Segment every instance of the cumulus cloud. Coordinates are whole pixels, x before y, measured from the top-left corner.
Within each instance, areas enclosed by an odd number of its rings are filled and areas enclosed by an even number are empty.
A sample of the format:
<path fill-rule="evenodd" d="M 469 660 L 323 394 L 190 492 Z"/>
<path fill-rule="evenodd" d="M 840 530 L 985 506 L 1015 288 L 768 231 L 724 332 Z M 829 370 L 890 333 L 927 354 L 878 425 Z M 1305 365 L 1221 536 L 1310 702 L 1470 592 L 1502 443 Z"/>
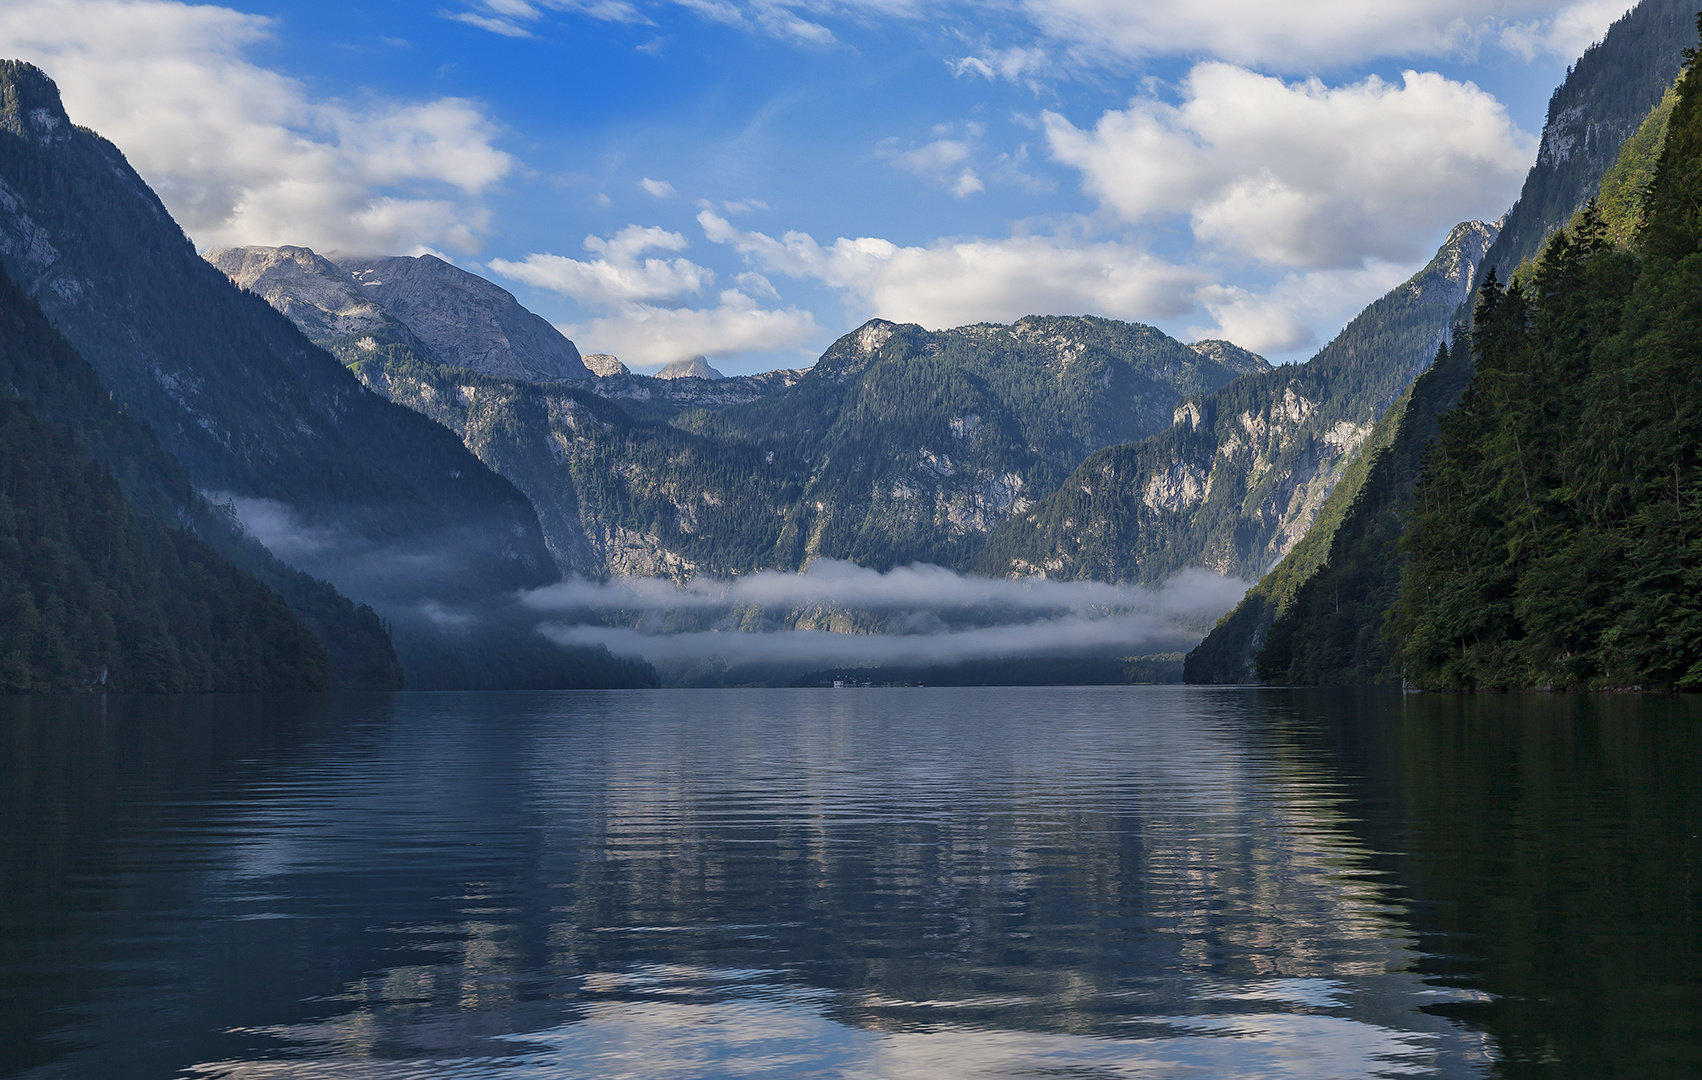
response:
<path fill-rule="evenodd" d="M 522 261 L 492 259 L 488 265 L 493 272 L 594 305 L 665 300 L 700 291 L 714 281 L 713 272 L 686 259 L 639 258 L 649 250 L 680 251 L 688 245 L 684 235 L 659 228 L 632 224 L 607 239 L 588 235 L 583 246 L 602 257 L 587 262 L 547 253 L 531 253 Z"/>
<path fill-rule="evenodd" d="M 646 177 L 639 180 L 639 186 L 646 192 L 654 197 L 661 198 L 673 197 L 677 192 L 672 184 Z"/>
<path fill-rule="evenodd" d="M 1547 23 L 1594 27 L 1596 37 L 1628 4 L 1603 17 L 1609 5 L 1594 0 L 1570 4 L 1553 16 L 1554 0 L 1503 0 L 1489 15 L 1476 0 L 1387 0 L 1373 5 L 1352 0 L 1327 0 L 1306 4 L 1287 4 L 1261 0 L 1225 0 L 1215 3 L 1130 3 L 1125 0 L 1020 0 L 1021 8 L 1046 35 L 1071 43 L 1077 52 L 1091 56 L 1131 58 L 1180 53 L 1263 67 L 1294 70 L 1396 56 L 1431 56 L 1468 51 L 1526 19 Z"/>
<path fill-rule="evenodd" d="M 1529 61 L 1542 54 L 1568 59 L 1576 58 L 1589 46 L 1600 39 L 1612 22 L 1625 13 L 1631 5 L 1627 0 L 1586 0 L 1546 17 L 1505 26 L 1498 37 L 1501 46 Z"/>
<path fill-rule="evenodd" d="M 1181 84 L 1183 101 L 1175 106 L 1151 97 L 1136 100 L 1126 109 L 1106 112 L 1092 130 L 1080 130 L 1058 114 L 1043 117 L 1053 157 L 1083 172 L 1085 187 L 1107 211 L 1133 223 L 1187 213 L 1197 240 L 1281 266 L 1345 268 L 1375 258 L 1404 263 L 1418 256 L 1440 229 L 1492 207 L 1510 205 L 1535 153 L 1535 139 L 1514 126 L 1501 103 L 1473 84 L 1455 82 L 1435 73 L 1406 72 L 1398 85 L 1375 77 L 1333 89 L 1314 79 L 1290 83 L 1217 62 L 1197 65 Z"/>
<path fill-rule="evenodd" d="M 1005 321 L 1036 313 L 1093 313 L 1112 317 L 1148 320 L 1183 314 L 1194 308 L 1193 291 L 1207 280 L 1203 273 L 1169 264 L 1134 246 L 1112 242 L 1074 243 L 1046 237 L 949 241 L 928 247 L 902 247 L 880 238 L 841 238 L 824 247 L 806 233 L 788 232 L 777 239 L 764 233 L 743 231 L 706 209 L 697 216 L 709 240 L 727 244 L 768 271 L 819 281 L 841 292 L 858 317 L 876 316 L 938 328 L 983 321 Z"/>
<path fill-rule="evenodd" d="M 790 306 L 779 309 L 764 309 L 744 291 L 736 289 L 720 292 L 718 305 L 710 308 L 667 307 L 633 303 L 617 305 L 605 315 L 561 328 L 563 333 L 581 345 L 584 351 L 614 353 L 635 368 L 653 367 L 699 355 L 711 358 L 749 352 L 771 352 L 795 348 L 817 338 L 821 331 L 810 312 Z"/>
<path fill-rule="evenodd" d="M 1217 322 L 1213 325 L 1191 327 L 1187 332 L 1192 339 L 1223 338 L 1263 354 L 1278 354 L 1320 345 L 1314 326 L 1342 326 L 1363 308 L 1366 298 L 1382 295 L 1415 273 L 1420 266 L 1373 261 L 1361 268 L 1310 271 L 1288 274 L 1260 293 L 1231 283 L 1204 286 L 1197 295 L 1202 305 Z"/>
<path fill-rule="evenodd" d="M 565 295 L 600 312 L 594 318 L 561 329 L 588 351 L 613 353 L 634 368 L 657 366 L 699 355 L 714 357 L 747 352 L 769 352 L 797 347 L 819 336 L 812 313 L 792 307 L 766 310 L 752 296 L 779 298 L 771 283 L 760 274 L 739 274 L 736 288 L 720 292 L 714 307 L 692 308 L 669 303 L 705 289 L 715 281 L 714 272 L 687 259 L 642 258 L 648 251 L 680 251 L 688 247 L 685 236 L 658 227 L 633 224 L 608 237 L 588 236 L 583 244 L 599 258 L 584 261 L 547 253 L 531 253 L 523 260 L 492 259 L 487 266 L 496 274 Z"/>
<path fill-rule="evenodd" d="M 965 164 L 971 153 L 970 143 L 962 139 L 941 138 L 906 150 L 898 150 L 896 140 L 889 140 L 876 150 L 878 154 L 889 159 L 894 166 L 946 185 L 959 199 L 984 190 L 984 186 L 975 170 Z M 968 129 L 971 138 L 979 136 L 984 129 L 983 125 L 971 124 Z"/>
<path fill-rule="evenodd" d="M 472 102 L 453 98 L 356 106 L 311 97 L 301 83 L 251 62 L 244 52 L 269 37 L 271 21 L 222 7 L 155 0 L 14 0 L 0 7 L 0 52 L 36 63 L 57 81 L 73 119 L 115 141 L 200 247 L 290 243 L 355 253 L 477 250 L 487 216 L 479 198 L 514 169 L 513 159 L 494 145 L 497 129 Z"/>
<path fill-rule="evenodd" d="M 655 663 L 677 664 L 717 658 L 731 665 L 756 662 L 807 665 L 948 663 L 1007 656 L 1136 654 L 1181 649 L 1199 640 L 1202 629 L 1238 602 L 1248 585 L 1199 569 L 1185 571 L 1156 589 L 1098 583 L 976 578 L 921 564 L 879 572 L 824 558 L 797 574 L 767 571 L 729 580 L 699 578 L 682 587 L 660 579 L 617 579 L 609 582 L 569 581 L 525 594 L 523 605 L 554 618 L 539 629 L 559 644 L 604 644 L 619 655 L 641 655 Z M 751 609 L 796 615 L 848 611 L 879 614 L 885 633 L 840 633 L 817 629 L 780 629 L 746 633 Z M 625 613 L 727 612 L 728 617 L 717 628 L 665 633 L 595 623 L 588 615 L 610 611 Z"/>

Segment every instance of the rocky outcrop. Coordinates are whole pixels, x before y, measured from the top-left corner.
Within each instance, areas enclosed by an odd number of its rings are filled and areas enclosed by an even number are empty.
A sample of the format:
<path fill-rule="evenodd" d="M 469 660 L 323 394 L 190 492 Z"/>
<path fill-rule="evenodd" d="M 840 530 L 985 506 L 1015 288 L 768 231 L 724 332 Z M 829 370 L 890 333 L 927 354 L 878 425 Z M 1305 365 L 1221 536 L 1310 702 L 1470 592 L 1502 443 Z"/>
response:
<path fill-rule="evenodd" d="M 725 377 L 722 373 L 710 366 L 704 356 L 699 355 L 686 360 L 669 362 L 654 374 L 655 378 L 667 380 L 694 378 L 706 380 L 718 380 Z"/>
<path fill-rule="evenodd" d="M 387 345 L 402 345 L 419 358 L 498 377 L 538 380 L 592 378 L 573 342 L 497 285 L 431 256 L 332 261 L 304 247 L 248 247 L 209 250 L 204 257 L 237 285 L 254 292 L 295 323 L 307 337 L 351 364 Z"/>
<path fill-rule="evenodd" d="M 602 377 L 624 375 L 630 374 L 629 370 L 615 355 L 604 353 L 594 353 L 581 356 L 582 362 L 595 376 Z"/>
<path fill-rule="evenodd" d="M 501 378 L 582 380 L 591 377 L 575 345 L 546 320 L 522 307 L 513 295 L 493 283 L 431 255 L 337 260 L 337 265 L 351 276 L 361 292 L 407 327 L 440 362 Z"/>
<path fill-rule="evenodd" d="M 1089 458 L 1052 495 L 1011 519 L 990 539 L 978 566 L 983 573 L 1159 582 L 1191 565 L 1254 580 L 1296 547 L 1382 415 L 1432 360 L 1497 229 L 1480 221 L 1457 225 L 1427 267 L 1368 308 L 1307 364 L 1255 371 L 1213 392 L 1191 398 L 1172 409 L 1170 429 L 1141 442 L 1107 448 Z M 1193 348 L 1202 356 L 1233 358 L 1239 350 L 1227 343 L 1199 342 Z"/>

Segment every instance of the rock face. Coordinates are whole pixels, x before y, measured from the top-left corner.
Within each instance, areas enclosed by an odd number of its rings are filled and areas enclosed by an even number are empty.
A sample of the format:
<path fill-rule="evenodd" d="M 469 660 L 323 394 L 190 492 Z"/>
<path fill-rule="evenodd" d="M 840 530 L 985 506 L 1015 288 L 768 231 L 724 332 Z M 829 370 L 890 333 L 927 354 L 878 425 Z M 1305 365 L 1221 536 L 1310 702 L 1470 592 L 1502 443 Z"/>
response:
<path fill-rule="evenodd" d="M 592 376 L 573 343 L 542 318 L 522 307 L 508 291 L 432 256 L 332 261 L 304 247 L 252 247 L 210 250 L 204 257 L 237 285 L 253 291 L 293 321 L 305 335 L 349 364 L 384 345 L 402 345 L 419 358 L 502 378 L 583 380 Z"/>
<path fill-rule="evenodd" d="M 582 361 L 589 370 L 598 377 L 610 377 L 630 374 L 629 370 L 615 355 L 604 353 L 595 353 L 582 356 Z"/>
<path fill-rule="evenodd" d="M 0 62 L 0 257 L 7 271 L 94 369 L 113 403 L 150 428 L 197 488 L 230 505 L 278 557 L 372 606 L 396 625 L 396 645 L 412 686 L 429 685 L 468 655 L 469 636 L 440 627 L 429 614 L 559 580 L 531 504 L 440 425 L 372 394 L 338 359 L 312 344 L 293 323 L 206 262 L 116 147 L 68 118 L 52 80 L 28 63 Z M 496 662 L 533 645 L 529 627 L 488 650 Z M 461 670 L 469 687 L 497 667 L 482 660 Z M 327 317 L 369 317 L 339 301 L 326 307 Z M 292 256 L 279 258 L 270 269 L 314 268 Z M 550 664 L 564 655 L 551 645 Z"/>
<path fill-rule="evenodd" d="M 581 573 L 724 574 L 763 568 L 795 569 L 819 554 L 879 568 L 918 560 L 967 567 L 990 531 L 1049 492 L 1094 449 L 1165 429 L 1181 402 L 1270 365 L 1242 349 L 1224 351 L 1222 361 L 1145 326 L 1091 318 L 1031 317 L 1010 325 L 985 324 L 937 332 L 875 320 L 832 345 L 812 369 L 719 379 L 608 375 L 583 386 L 491 379 L 376 360 L 355 365 L 371 388 L 439 420 L 532 499 L 560 566 Z"/>
<path fill-rule="evenodd" d="M 1313 359 L 1304 364 L 1260 371 L 1177 405 L 1170 429 L 1141 442 L 1109 447 L 1089 457 L 1053 494 L 1014 516 L 989 539 L 977 568 L 983 573 L 1157 583 L 1191 565 L 1254 581 L 1297 545 L 1382 415 L 1432 360 L 1497 229 L 1480 222 L 1458 224 L 1426 268 L 1370 306 Z M 1203 356 L 1234 356 L 1228 343 L 1202 342 L 1193 347 Z"/>
<path fill-rule="evenodd" d="M 1507 282 L 1522 261 L 1536 256 L 1548 238 L 1595 194 L 1604 174 L 1612 166 L 1625 139 L 1634 133 L 1679 72 L 1686 46 L 1695 40 L 1695 6 L 1688 0 L 1643 0 L 1611 26 L 1601 41 L 1584 52 L 1551 97 L 1537 160 L 1527 175 L 1518 200 L 1504 220 L 1501 233 L 1484 260 L 1473 291 L 1491 266 Z M 1469 322 L 1469 309 L 1460 314 Z"/>
<path fill-rule="evenodd" d="M 313 341 L 371 334 L 407 334 L 405 328 L 371 298 L 364 295 L 347 273 L 306 247 L 271 247 L 254 246 L 211 250 L 204 257 L 239 286 L 254 292 L 287 316 Z"/>
<path fill-rule="evenodd" d="M 490 282 L 430 255 L 338 260 L 336 265 L 353 279 L 362 295 L 383 308 L 411 331 L 438 361 L 500 378 L 582 380 L 591 377 L 575 345 L 546 320 L 522 307 L 509 292 Z"/>
<path fill-rule="evenodd" d="M 710 366 L 704 356 L 698 355 L 687 360 L 670 362 L 655 373 L 655 378 L 671 380 L 675 379 L 694 378 L 709 380 L 717 380 L 725 377 L 722 373 Z"/>

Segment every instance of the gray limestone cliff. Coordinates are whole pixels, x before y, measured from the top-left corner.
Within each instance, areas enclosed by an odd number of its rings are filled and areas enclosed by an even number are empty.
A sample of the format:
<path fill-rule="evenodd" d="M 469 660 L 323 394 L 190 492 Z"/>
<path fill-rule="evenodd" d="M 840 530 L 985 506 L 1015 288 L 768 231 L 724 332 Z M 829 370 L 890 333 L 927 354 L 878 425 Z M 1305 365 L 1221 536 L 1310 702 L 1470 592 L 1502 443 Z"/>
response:
<path fill-rule="evenodd" d="M 496 377 L 539 380 L 562 379 L 582 380 L 591 377 L 575 345 L 546 320 L 522 307 L 512 294 L 485 279 L 430 255 L 368 259 L 338 259 L 337 265 L 352 276 L 362 292 L 416 334 L 438 361 Z"/>
<path fill-rule="evenodd" d="M 386 345 L 403 345 L 419 358 L 502 378 L 583 380 L 592 376 L 573 342 L 499 286 L 432 256 L 333 261 L 302 246 L 219 248 L 203 256 L 239 286 L 250 289 L 292 320 L 309 338 L 350 364 Z"/>

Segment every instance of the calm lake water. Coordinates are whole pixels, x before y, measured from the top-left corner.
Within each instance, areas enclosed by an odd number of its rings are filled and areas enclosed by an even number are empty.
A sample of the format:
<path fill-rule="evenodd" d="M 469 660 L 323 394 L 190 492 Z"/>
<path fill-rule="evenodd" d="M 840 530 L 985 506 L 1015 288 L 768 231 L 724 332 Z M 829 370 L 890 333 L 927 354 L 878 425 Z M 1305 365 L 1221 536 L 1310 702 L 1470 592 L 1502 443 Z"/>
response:
<path fill-rule="evenodd" d="M 95 1078 L 972 1078 L 1699 1077 L 1702 1067 L 1702 702 L 1665 698 L 1449 697 L 1157 687 L 1146 688 L 784 690 L 5 701 L 0 717 L 0 1076 Z"/>

